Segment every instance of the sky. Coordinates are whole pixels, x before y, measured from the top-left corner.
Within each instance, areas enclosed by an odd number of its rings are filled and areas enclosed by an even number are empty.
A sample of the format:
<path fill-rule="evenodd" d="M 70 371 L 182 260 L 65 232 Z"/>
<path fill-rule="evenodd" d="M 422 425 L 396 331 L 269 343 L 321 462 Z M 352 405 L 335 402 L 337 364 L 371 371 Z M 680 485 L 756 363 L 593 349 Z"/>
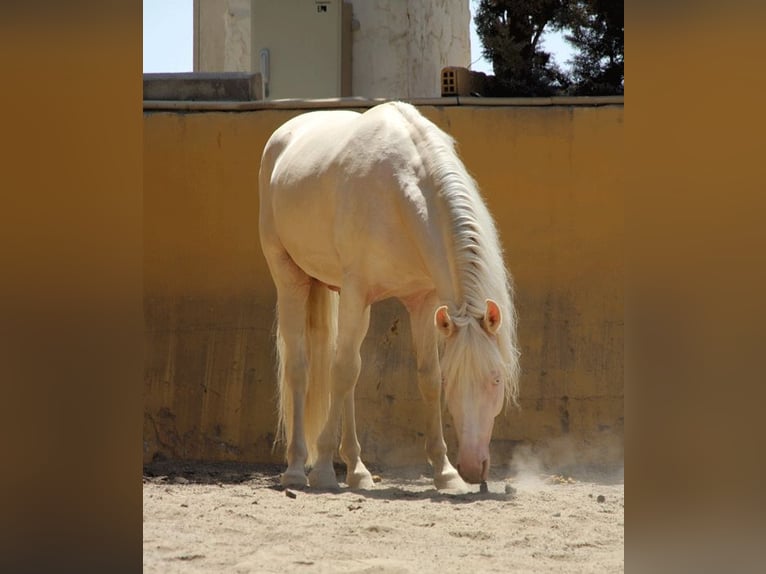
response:
<path fill-rule="evenodd" d="M 143 71 L 147 73 L 154 72 L 191 72 L 193 65 L 193 0 L 143 0 Z M 561 67 L 567 67 L 566 62 L 574 52 L 560 34 L 543 34 L 543 48 L 552 53 L 555 60 Z M 473 16 L 476 0 L 471 0 L 471 29 L 470 34 L 472 62 L 471 70 L 492 74 L 491 64 L 481 56 L 482 47 L 473 24 Z"/>

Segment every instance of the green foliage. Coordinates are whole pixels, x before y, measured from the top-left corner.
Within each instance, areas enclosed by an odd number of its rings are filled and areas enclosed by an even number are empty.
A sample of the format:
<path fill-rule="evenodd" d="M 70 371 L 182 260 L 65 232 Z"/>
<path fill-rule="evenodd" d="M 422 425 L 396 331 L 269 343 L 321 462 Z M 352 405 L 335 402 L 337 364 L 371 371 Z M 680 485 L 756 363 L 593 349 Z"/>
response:
<path fill-rule="evenodd" d="M 559 94 L 593 95 L 620 94 L 624 93 L 624 11 L 622 1 L 608 0 L 479 0 L 475 16 L 477 31 L 484 47 L 483 54 L 492 62 L 494 74 L 489 83 L 486 95 L 499 96 L 549 96 Z M 541 39 L 544 31 L 565 31 L 566 38 L 576 50 L 571 73 L 565 72 L 552 61 L 551 54 L 542 48 Z"/>
<path fill-rule="evenodd" d="M 565 38 L 577 49 L 573 60 L 572 76 L 573 84 L 571 92 L 578 95 L 607 95 L 624 93 L 624 5 L 622 0 L 583 0 L 571 3 L 576 7 L 568 17 L 567 28 L 571 31 Z"/>
<path fill-rule="evenodd" d="M 492 62 L 495 80 L 491 95 L 524 96 L 547 96 L 555 94 L 568 86 L 568 78 L 551 60 L 551 55 L 540 47 L 541 36 L 547 26 L 556 27 L 565 4 L 564 0 L 481 0 L 475 15 L 477 32 L 484 46 L 484 56 Z"/>

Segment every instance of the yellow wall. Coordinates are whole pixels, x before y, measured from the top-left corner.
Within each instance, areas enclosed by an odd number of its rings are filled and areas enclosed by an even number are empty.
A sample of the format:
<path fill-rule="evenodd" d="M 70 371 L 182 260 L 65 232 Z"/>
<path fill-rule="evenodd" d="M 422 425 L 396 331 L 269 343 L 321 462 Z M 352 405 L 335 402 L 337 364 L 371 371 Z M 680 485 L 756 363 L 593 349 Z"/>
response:
<path fill-rule="evenodd" d="M 261 151 L 272 130 L 301 111 L 269 109 L 244 112 L 146 112 L 144 116 L 144 224 L 146 348 L 144 456 L 212 460 L 281 461 L 281 453 L 270 452 L 275 423 L 273 328 L 274 289 L 258 243 L 257 176 Z M 515 278 L 522 350 L 521 411 L 511 410 L 496 420 L 492 449 L 497 461 L 507 456 L 518 441 L 538 442 L 561 436 L 596 442 L 609 435 L 621 439 L 623 430 L 623 105 L 595 107 L 561 106 L 451 107 L 421 106 L 421 111 L 458 140 L 461 157 L 478 182 L 499 226 L 509 268 Z M 370 332 L 363 348 L 364 365 L 357 391 L 357 413 L 360 439 L 366 460 L 387 464 L 423 462 L 422 420 L 406 313 L 396 300 L 374 306 Z M 452 448 L 455 444 L 447 416 L 447 439 Z"/>

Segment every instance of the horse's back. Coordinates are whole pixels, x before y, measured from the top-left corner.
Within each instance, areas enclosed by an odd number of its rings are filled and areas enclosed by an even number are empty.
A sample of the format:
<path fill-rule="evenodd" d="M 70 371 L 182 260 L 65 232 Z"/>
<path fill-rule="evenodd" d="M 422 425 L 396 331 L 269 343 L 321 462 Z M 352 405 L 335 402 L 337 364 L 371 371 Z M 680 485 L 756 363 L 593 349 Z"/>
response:
<path fill-rule="evenodd" d="M 268 140 L 263 154 L 264 164 L 269 174 L 272 187 L 288 183 L 292 184 L 304 178 L 314 178 L 323 175 L 325 171 L 340 167 L 357 177 L 359 173 L 367 173 L 386 162 L 411 163 L 418 156 L 412 141 L 412 131 L 409 124 L 413 114 L 423 119 L 414 107 L 400 102 L 391 102 L 373 107 L 362 114 L 357 112 L 342 110 L 309 112 L 291 119 L 276 130 Z M 289 176 L 285 182 L 279 178 L 285 175 Z M 406 166 L 398 165 L 400 169 Z"/>

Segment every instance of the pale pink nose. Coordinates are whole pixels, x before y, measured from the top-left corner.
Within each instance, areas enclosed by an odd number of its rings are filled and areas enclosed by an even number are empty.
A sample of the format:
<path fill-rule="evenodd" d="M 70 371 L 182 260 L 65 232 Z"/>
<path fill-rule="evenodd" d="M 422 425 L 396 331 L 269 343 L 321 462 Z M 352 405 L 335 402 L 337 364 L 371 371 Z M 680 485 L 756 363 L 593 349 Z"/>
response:
<path fill-rule="evenodd" d="M 487 454 L 486 457 L 459 457 L 457 468 L 459 474 L 467 483 L 475 484 L 487 480 L 489 468 L 489 457 Z"/>

